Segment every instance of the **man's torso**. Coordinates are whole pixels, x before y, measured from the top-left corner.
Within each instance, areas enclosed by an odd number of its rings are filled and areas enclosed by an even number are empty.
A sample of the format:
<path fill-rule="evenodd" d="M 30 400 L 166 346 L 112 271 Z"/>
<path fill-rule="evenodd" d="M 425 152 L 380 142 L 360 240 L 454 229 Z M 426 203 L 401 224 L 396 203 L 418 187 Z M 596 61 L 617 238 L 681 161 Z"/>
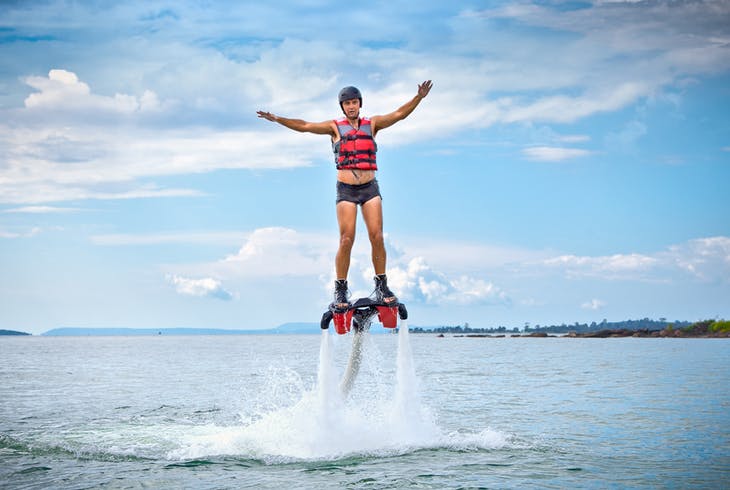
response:
<path fill-rule="evenodd" d="M 337 181 L 352 185 L 361 185 L 373 181 L 376 176 L 376 170 L 371 170 L 348 168 L 344 168 L 337 171 Z M 332 125 L 333 131 L 332 144 L 337 143 L 341 139 L 339 130 L 337 128 L 336 121 L 333 121 Z M 350 121 L 350 123 L 355 129 L 359 129 L 359 124 L 352 124 L 356 121 Z M 372 131 L 372 136 L 374 139 L 375 133 L 375 129 L 373 126 Z M 372 124 L 372 119 L 364 119 L 370 124 Z M 358 114 L 357 122 L 362 121 Z"/>

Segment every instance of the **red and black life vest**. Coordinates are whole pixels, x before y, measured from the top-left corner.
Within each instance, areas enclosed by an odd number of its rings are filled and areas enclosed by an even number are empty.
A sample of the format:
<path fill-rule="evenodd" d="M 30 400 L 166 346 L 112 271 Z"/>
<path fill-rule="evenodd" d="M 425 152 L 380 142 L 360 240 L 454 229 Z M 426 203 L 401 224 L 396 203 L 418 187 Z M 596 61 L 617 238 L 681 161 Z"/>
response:
<path fill-rule="evenodd" d="M 340 140 L 333 143 L 333 150 L 335 154 L 335 162 L 338 170 L 343 169 L 372 170 L 377 170 L 376 158 L 377 146 L 373 138 L 370 118 L 359 118 L 359 126 L 357 130 L 350 124 L 347 118 L 343 118 L 335 121 L 340 136 Z"/>

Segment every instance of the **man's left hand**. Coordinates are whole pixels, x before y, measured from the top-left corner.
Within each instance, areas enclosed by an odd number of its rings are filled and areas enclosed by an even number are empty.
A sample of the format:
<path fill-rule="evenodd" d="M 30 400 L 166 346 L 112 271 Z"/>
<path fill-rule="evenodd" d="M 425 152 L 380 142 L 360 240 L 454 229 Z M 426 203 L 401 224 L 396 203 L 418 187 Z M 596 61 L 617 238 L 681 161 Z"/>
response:
<path fill-rule="evenodd" d="M 421 98 L 425 98 L 428 94 L 430 91 L 432 87 L 432 82 L 431 80 L 427 80 L 418 86 L 418 96 Z"/>

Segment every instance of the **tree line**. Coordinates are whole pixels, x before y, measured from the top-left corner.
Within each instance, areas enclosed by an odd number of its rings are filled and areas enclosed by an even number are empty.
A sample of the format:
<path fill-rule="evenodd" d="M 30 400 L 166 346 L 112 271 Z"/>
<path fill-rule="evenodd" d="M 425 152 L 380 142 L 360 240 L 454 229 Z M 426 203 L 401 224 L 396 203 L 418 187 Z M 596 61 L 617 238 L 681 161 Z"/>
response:
<path fill-rule="evenodd" d="M 411 327 L 411 333 L 446 333 L 469 334 L 473 333 L 498 334 L 517 333 L 521 332 L 530 333 L 540 332 L 551 333 L 567 333 L 571 332 L 582 333 L 594 332 L 611 329 L 618 330 L 622 329 L 629 330 L 662 330 L 670 327 L 678 329 L 690 326 L 692 322 L 676 320 L 671 322 L 664 318 L 656 320 L 647 318 L 636 320 L 629 320 L 610 322 L 604 319 L 600 322 L 565 324 L 543 326 L 539 324 L 532 326 L 528 323 L 524 324 L 522 328 L 501 326 L 485 328 L 479 327 L 471 327 L 468 322 L 463 325 L 428 327 Z"/>

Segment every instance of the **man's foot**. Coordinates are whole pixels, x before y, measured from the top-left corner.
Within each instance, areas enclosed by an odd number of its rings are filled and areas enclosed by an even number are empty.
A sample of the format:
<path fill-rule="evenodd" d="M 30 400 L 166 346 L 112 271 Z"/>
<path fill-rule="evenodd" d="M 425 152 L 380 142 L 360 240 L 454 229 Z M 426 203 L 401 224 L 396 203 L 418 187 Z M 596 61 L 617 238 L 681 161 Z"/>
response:
<path fill-rule="evenodd" d="M 347 280 L 336 280 L 335 283 L 334 300 L 332 304 L 335 310 L 346 311 L 351 305 L 349 298 L 350 294 L 349 292 Z"/>
<path fill-rule="evenodd" d="M 398 300 L 391 290 L 388 287 L 387 282 L 387 278 L 385 274 L 380 274 L 375 276 L 375 293 L 376 301 L 381 302 L 387 304 L 396 304 Z"/>

